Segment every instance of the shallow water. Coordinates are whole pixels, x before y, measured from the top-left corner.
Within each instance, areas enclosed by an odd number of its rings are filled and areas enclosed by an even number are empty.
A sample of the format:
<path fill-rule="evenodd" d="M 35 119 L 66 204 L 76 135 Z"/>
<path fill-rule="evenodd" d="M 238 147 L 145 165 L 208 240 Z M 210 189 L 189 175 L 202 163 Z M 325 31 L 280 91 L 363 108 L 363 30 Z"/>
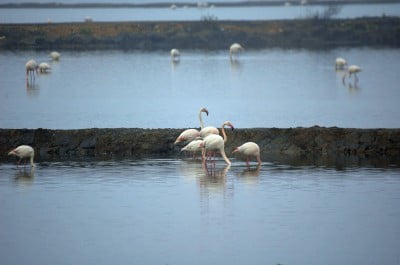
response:
<path fill-rule="evenodd" d="M 178 8 L 174 10 L 169 8 L 62 8 L 58 9 L 50 8 L 6 8 L 0 9 L 0 23 L 47 23 L 49 19 L 53 22 L 82 22 L 85 17 L 90 17 L 95 21 L 183 21 L 191 20 L 195 21 L 211 16 L 219 20 L 262 20 L 285 19 L 293 19 L 311 17 L 316 14 L 322 14 L 326 6 L 293 6 L 287 7 L 283 6 L 255 7 L 226 7 L 204 8 L 185 8 L 178 4 Z M 353 18 L 367 16 L 400 16 L 400 3 L 393 4 L 373 4 L 351 5 L 343 5 L 336 18 Z"/>
<path fill-rule="evenodd" d="M 227 51 L 208 52 L 181 49 L 181 63 L 171 64 L 168 51 L 147 52 L 137 51 L 124 52 L 120 51 L 61 52 L 61 61 L 51 63 L 53 73 L 40 75 L 28 87 L 25 78 L 25 62 L 32 57 L 40 62 L 49 60 L 47 52 L 0 52 L 0 65 L 0 128 L 35 128 L 68 129 L 99 127 L 182 128 L 199 126 L 197 115 L 200 107 L 207 107 L 211 114 L 203 119 L 206 125 L 219 126 L 228 119 L 238 128 L 261 127 L 331 126 L 369 128 L 400 128 L 399 87 L 400 49 L 391 49 L 352 48 L 317 51 L 297 49 L 289 50 L 278 49 L 256 50 L 246 50 L 236 63 L 231 63 Z M 363 70 L 359 75 L 360 80 L 356 83 L 352 80 L 342 83 L 342 73 L 334 70 L 334 59 L 339 56 L 345 57 L 351 64 L 360 65 Z"/>
<path fill-rule="evenodd" d="M 398 249 L 400 242 L 400 171 L 396 168 L 346 168 L 342 170 L 320 167 L 298 167 L 264 162 L 259 170 L 253 165 L 249 171 L 241 161 L 234 161 L 229 169 L 220 160 L 214 169 L 209 166 L 206 170 L 199 162 L 164 159 L 155 159 L 134 161 L 73 162 L 38 162 L 34 171 L 19 169 L 13 164 L 0 164 L 0 259 L 2 264 L 172 264 L 361 264 L 398 264 L 400 260 Z"/>

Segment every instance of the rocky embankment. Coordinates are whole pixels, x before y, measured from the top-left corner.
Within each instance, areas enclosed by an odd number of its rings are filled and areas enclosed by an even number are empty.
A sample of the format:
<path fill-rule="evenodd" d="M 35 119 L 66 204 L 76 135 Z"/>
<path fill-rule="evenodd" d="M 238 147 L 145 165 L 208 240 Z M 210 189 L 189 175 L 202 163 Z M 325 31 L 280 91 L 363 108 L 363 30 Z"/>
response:
<path fill-rule="evenodd" d="M 54 160 L 90 158 L 98 159 L 109 158 L 172 157 L 181 157 L 180 146 L 174 145 L 174 141 L 183 129 L 136 129 L 120 128 L 118 129 L 90 129 L 68 130 L 28 129 L 0 129 L 0 161 L 15 161 L 15 158 L 7 156 L 7 152 L 14 147 L 23 144 L 34 146 L 36 156 L 35 160 Z M 227 132 L 229 138 L 225 149 L 231 158 L 232 149 L 248 141 L 253 141 L 259 144 L 263 158 L 275 157 L 298 158 L 321 160 L 369 159 L 386 163 L 400 165 L 400 129 L 352 129 L 332 127 L 328 128 L 315 126 L 308 128 L 290 128 L 286 129 L 272 128 L 237 129 Z"/>
<path fill-rule="evenodd" d="M 385 17 L 346 19 L 326 19 L 318 18 L 287 20 L 263 21 L 220 21 L 212 17 L 206 17 L 199 21 L 175 22 L 109 22 L 65 23 L 19 24 L 0 24 L 0 50 L 14 50 L 18 49 L 29 50 L 56 50 L 123 49 L 158 50 L 169 50 L 173 47 L 181 49 L 202 49 L 209 50 L 226 49 L 234 42 L 239 42 L 247 49 L 261 49 L 270 47 L 295 48 L 326 48 L 344 46 L 383 46 L 400 47 L 400 17 Z"/>

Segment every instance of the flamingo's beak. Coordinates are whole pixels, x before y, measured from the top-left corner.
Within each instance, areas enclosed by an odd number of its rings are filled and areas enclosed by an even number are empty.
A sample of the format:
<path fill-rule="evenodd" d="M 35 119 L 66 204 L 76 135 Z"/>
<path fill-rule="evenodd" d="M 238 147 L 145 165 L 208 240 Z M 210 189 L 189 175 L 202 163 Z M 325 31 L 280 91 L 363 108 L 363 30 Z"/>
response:
<path fill-rule="evenodd" d="M 203 111 L 205 112 L 208 117 L 209 113 L 208 110 Z"/>

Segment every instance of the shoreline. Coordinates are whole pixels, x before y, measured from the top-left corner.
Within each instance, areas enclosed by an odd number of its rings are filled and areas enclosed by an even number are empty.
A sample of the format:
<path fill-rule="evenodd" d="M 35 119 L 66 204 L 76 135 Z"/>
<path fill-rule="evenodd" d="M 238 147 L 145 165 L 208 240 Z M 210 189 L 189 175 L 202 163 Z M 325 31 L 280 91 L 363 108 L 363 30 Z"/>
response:
<path fill-rule="evenodd" d="M 175 4 L 177 8 L 185 6 L 192 8 L 198 8 L 197 2 L 183 2 L 177 3 L 172 1 L 163 3 L 159 2 L 149 3 L 97 3 L 63 3 L 59 2 L 45 3 L 34 3 L 30 2 L 20 3 L 8 3 L 0 4 L 0 8 L 168 8 Z M 214 1 L 207 2 L 207 6 L 200 8 L 208 8 L 209 6 L 220 7 L 246 7 L 269 6 L 283 6 L 287 3 L 293 6 L 306 5 L 338 5 L 361 4 L 381 4 L 400 3 L 400 0 L 358 0 L 340 1 L 334 0 L 330 1 L 314 0 L 310 0 L 305 4 L 301 4 L 301 1 L 291 0 L 285 1 L 250 1 L 228 2 L 212 2 Z"/>
<path fill-rule="evenodd" d="M 63 23 L 11 24 L 0 24 L 0 50 L 105 50 L 109 49 L 128 50 L 169 50 L 174 47 L 181 49 L 225 50 L 234 42 L 240 43 L 247 49 L 261 49 L 277 47 L 290 48 L 326 49 L 338 47 L 400 47 L 400 17 L 375 17 L 348 19 L 325 19 L 319 18 L 284 20 L 252 21 L 222 21 L 210 18 L 199 21 L 139 22 L 85 22 Z"/>
<path fill-rule="evenodd" d="M 264 128 L 236 129 L 232 131 L 227 131 L 228 139 L 225 149 L 229 157 L 237 157 L 231 154 L 234 148 L 248 141 L 259 143 L 262 157 L 277 161 L 302 161 L 307 164 L 347 163 L 348 162 L 372 165 L 400 166 L 400 129 L 363 129 L 313 126 L 306 128 Z M 151 157 L 172 158 L 182 157 L 180 150 L 185 144 L 174 145 L 175 138 L 185 129 L 146 129 L 134 128 L 102 129 L 52 130 L 38 128 L 40 129 L 0 129 L 0 162 L 7 162 L 16 161 L 15 157 L 6 155 L 11 149 L 23 144 L 31 145 L 35 150 L 35 159 L 40 161 L 88 159 L 100 160 L 117 158 L 118 159 L 131 159 Z"/>

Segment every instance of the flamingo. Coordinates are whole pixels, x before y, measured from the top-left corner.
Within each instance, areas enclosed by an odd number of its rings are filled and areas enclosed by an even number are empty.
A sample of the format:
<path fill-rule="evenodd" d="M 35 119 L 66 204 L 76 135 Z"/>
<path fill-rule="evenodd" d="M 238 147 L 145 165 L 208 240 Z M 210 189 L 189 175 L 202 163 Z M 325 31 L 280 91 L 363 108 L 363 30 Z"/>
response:
<path fill-rule="evenodd" d="M 199 137 L 194 140 L 181 149 L 181 151 L 185 151 L 193 153 L 193 158 L 195 158 L 196 153 L 202 151 L 202 146 L 204 142 L 200 137 Z"/>
<path fill-rule="evenodd" d="M 200 132 L 196 129 L 186 129 L 188 130 L 184 130 L 177 138 L 174 144 L 185 141 L 191 141 L 197 138 L 198 137 L 200 137 Z M 208 115 L 208 110 L 205 108 L 201 108 L 198 115 L 201 129 L 203 129 L 204 126 L 201 114 L 204 112 Z"/>
<path fill-rule="evenodd" d="M 35 77 L 35 71 L 37 74 L 38 69 L 38 65 L 35 60 L 32 59 L 28 61 L 25 66 L 26 68 L 26 76 L 27 80 L 29 76 L 30 80 L 31 79 Z"/>
<path fill-rule="evenodd" d="M 50 56 L 52 60 L 57 61 L 60 59 L 60 53 L 59 53 L 55 51 L 54 51 L 50 53 Z"/>
<path fill-rule="evenodd" d="M 344 59 L 340 57 L 339 57 L 337 58 L 336 58 L 335 62 L 335 66 L 336 70 L 342 70 L 346 67 L 347 63 L 348 62 Z"/>
<path fill-rule="evenodd" d="M 51 68 L 49 64 L 45 62 L 43 62 L 39 64 L 38 69 L 39 67 L 39 72 L 42 73 L 46 73 L 51 70 Z"/>
<path fill-rule="evenodd" d="M 356 83 L 359 80 L 357 76 L 357 72 L 358 73 L 362 71 L 361 67 L 360 67 L 356 65 L 350 65 L 347 70 L 347 71 L 343 76 L 343 84 L 344 82 L 347 74 L 350 79 L 352 75 L 354 75 L 354 79 Z"/>
<path fill-rule="evenodd" d="M 33 162 L 34 156 L 34 150 L 31 146 L 25 145 L 21 145 L 16 148 L 12 150 L 7 154 L 10 155 L 14 155 L 20 158 L 19 162 L 18 160 L 18 165 L 19 165 L 23 158 L 30 158 L 30 163 L 33 168 L 35 166 Z"/>
<path fill-rule="evenodd" d="M 260 153 L 260 149 L 258 145 L 256 143 L 252 142 L 247 142 L 238 147 L 233 150 L 233 153 L 237 152 L 242 154 L 246 156 L 246 165 L 249 166 L 249 158 L 251 157 L 255 157 L 257 160 L 259 166 L 261 164 Z"/>
<path fill-rule="evenodd" d="M 170 52 L 171 60 L 175 62 L 180 60 L 180 54 L 179 50 L 174 48 L 173 50 L 172 48 Z"/>
<path fill-rule="evenodd" d="M 230 53 L 230 58 L 231 60 L 235 60 L 239 53 L 243 51 L 244 50 L 242 46 L 241 45 L 237 43 L 233 43 L 230 47 L 229 51 Z"/>
<path fill-rule="evenodd" d="M 206 158 L 205 155 L 206 151 L 218 151 L 222 154 L 221 155 L 227 164 L 230 165 L 231 163 L 225 154 L 224 145 L 228 139 L 226 134 L 225 131 L 224 127 L 227 126 L 231 127 L 232 130 L 234 130 L 234 127 L 232 123 L 228 121 L 227 121 L 222 124 L 221 131 L 222 129 L 223 138 L 219 135 L 213 134 L 211 134 L 204 138 L 202 146 L 202 152 L 203 162 L 206 162 Z"/>

